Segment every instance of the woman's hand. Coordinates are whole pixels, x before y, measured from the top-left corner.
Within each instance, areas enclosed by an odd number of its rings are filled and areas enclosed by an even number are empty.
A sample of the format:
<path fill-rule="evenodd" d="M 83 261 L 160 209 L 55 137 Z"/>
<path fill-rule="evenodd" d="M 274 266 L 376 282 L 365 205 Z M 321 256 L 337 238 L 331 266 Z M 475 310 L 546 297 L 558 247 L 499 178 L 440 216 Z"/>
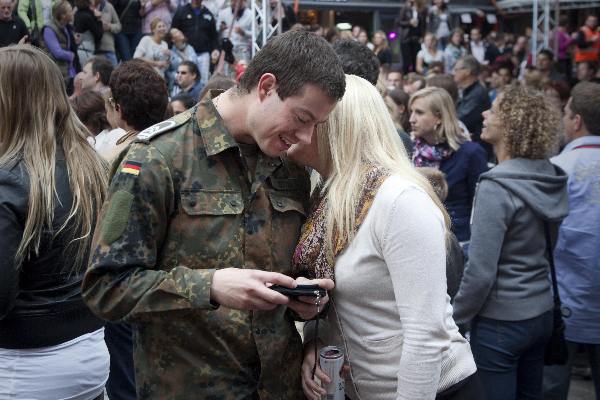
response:
<path fill-rule="evenodd" d="M 315 347 L 316 345 L 314 341 L 309 341 L 304 346 L 304 357 L 301 369 L 302 388 L 307 399 L 312 400 L 320 400 L 322 395 L 326 394 L 325 389 L 319 385 L 316 381 L 312 379 L 312 372 L 315 361 Z M 330 383 L 331 379 L 322 371 L 317 363 L 315 374 L 315 378 L 317 378 L 323 383 Z"/>
<path fill-rule="evenodd" d="M 316 304 L 316 298 L 314 297 L 301 296 L 296 300 L 291 298 L 287 306 L 298 314 L 302 319 L 307 320 L 312 319 L 320 313 L 328 302 L 329 300 L 328 294 L 326 296 L 320 299 L 320 303 Z M 330 279 L 316 279 L 310 280 L 306 278 L 300 277 L 296 279 L 297 284 L 302 285 L 317 285 L 326 290 L 331 290 L 335 287 L 334 282 Z"/>
<path fill-rule="evenodd" d="M 165 69 L 169 67 L 170 63 L 169 61 L 154 61 L 153 64 L 156 67 L 160 69 Z"/>

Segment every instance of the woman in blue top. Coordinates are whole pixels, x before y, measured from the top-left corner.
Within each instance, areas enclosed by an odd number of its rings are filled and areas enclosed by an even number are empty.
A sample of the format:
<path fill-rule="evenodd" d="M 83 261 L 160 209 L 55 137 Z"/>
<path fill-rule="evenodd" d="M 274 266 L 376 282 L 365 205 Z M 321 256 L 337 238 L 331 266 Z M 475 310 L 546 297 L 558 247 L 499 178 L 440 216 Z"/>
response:
<path fill-rule="evenodd" d="M 487 170 L 486 154 L 484 149 L 472 141 L 465 135 L 460 127 L 452 97 L 444 89 L 433 87 L 428 87 L 413 94 L 409 102 L 411 127 L 414 141 L 413 164 L 418 167 L 433 167 L 442 170 L 448 183 L 448 194 L 445 204 L 452 221 L 452 231 L 460 242 L 467 242 L 470 238 L 470 232 L 469 221 L 476 184 L 480 174 Z"/>

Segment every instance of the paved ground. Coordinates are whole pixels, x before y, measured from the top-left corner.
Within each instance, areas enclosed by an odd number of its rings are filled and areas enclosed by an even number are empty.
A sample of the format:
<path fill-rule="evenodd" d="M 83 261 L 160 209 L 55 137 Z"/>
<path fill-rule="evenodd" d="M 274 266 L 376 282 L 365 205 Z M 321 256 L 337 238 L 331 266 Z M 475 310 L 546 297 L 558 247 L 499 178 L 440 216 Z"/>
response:
<path fill-rule="evenodd" d="M 600 400 L 600 399 L 595 399 L 593 384 L 591 380 L 586 380 L 579 377 L 573 377 L 571 381 L 569 396 L 568 400 Z"/>

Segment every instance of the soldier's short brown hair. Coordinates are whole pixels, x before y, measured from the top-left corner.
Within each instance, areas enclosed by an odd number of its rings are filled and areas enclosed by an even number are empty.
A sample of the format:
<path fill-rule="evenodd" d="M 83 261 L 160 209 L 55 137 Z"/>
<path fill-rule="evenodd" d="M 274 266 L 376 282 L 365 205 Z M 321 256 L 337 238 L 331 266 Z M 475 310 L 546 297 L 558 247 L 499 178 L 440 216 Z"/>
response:
<path fill-rule="evenodd" d="M 345 77 L 340 60 L 329 43 L 319 36 L 304 31 L 289 31 L 281 35 L 277 36 L 266 44 L 251 61 L 241 78 L 239 87 L 241 91 L 247 93 L 256 87 L 261 77 L 267 73 L 273 74 L 277 80 L 277 93 L 282 100 L 288 97 L 299 94 L 306 84 L 314 84 L 325 92 L 330 98 L 338 100 L 343 97 L 345 89 Z"/>
<path fill-rule="evenodd" d="M 580 115 L 589 133 L 595 135 L 600 135 L 600 113 L 598 113 L 598 104 L 600 104 L 600 84 L 589 82 L 579 82 L 573 89 L 571 93 L 571 100 L 570 107 L 573 113 Z"/>

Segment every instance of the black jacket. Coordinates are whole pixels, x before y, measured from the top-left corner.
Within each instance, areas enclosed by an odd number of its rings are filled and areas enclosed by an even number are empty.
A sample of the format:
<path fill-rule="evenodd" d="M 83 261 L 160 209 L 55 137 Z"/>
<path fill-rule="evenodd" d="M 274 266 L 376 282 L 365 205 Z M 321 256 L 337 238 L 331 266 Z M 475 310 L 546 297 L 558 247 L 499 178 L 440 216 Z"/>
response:
<path fill-rule="evenodd" d="M 72 226 L 69 226 L 54 239 L 54 234 L 66 219 L 72 204 L 72 198 L 64 156 L 60 149 L 57 153 L 55 178 L 56 182 L 56 198 L 53 225 L 43 233 L 38 255 L 32 254 L 22 262 L 20 266 L 15 264 L 15 255 L 22 237 L 28 210 L 29 188 L 29 175 L 23 161 L 19 160 L 0 168 L 0 348 L 36 348 L 60 344 L 87 333 L 95 331 L 103 326 L 103 322 L 92 314 L 83 301 L 81 295 L 81 283 L 83 275 L 72 272 L 75 257 L 73 248 L 67 246 L 71 238 Z"/>
<path fill-rule="evenodd" d="M 482 113 L 490 108 L 490 101 L 489 96 L 486 90 L 479 81 L 475 81 L 472 85 L 464 89 L 457 105 L 458 118 L 465 124 L 472 136 L 473 140 L 478 141 L 481 133 L 483 121 Z"/>
<path fill-rule="evenodd" d="M 96 48 L 99 47 L 100 41 L 103 35 L 103 28 L 102 23 L 94 14 L 92 10 L 88 7 L 77 10 L 74 16 L 74 21 L 73 28 L 74 32 L 79 33 L 83 33 L 87 31 L 90 31 L 95 40 Z"/>
<path fill-rule="evenodd" d="M 409 24 L 413 15 L 413 11 L 410 5 L 407 4 L 402 7 L 396 20 L 396 25 L 400 27 L 400 39 L 403 41 L 411 40 L 415 41 L 419 41 L 426 31 L 427 15 L 427 9 L 418 12 L 417 17 L 418 22 L 416 28 Z"/>
<path fill-rule="evenodd" d="M 121 33 L 128 34 L 134 34 L 142 31 L 142 18 L 140 14 L 141 5 L 139 0 L 109 0 L 112 5 L 113 5 L 122 25 Z"/>
<path fill-rule="evenodd" d="M 25 24 L 22 19 L 17 16 L 13 16 L 10 21 L 0 21 L 0 47 L 4 47 L 11 44 L 15 44 L 19 42 L 23 36 L 28 35 L 28 31 Z"/>
<path fill-rule="evenodd" d="M 172 20 L 172 27 L 180 30 L 185 36 L 196 52 L 198 54 L 212 51 L 219 48 L 218 37 L 215 18 L 212 14 L 206 7 L 202 6 L 199 15 L 196 15 L 190 3 L 178 8 Z"/>

